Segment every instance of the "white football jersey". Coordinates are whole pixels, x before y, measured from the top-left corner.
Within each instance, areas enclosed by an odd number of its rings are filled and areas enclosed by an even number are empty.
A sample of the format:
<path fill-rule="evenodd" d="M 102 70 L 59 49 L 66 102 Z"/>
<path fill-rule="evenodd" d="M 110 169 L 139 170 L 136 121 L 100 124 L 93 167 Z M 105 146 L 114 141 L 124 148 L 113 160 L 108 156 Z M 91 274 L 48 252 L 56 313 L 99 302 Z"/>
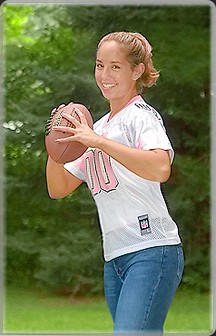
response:
<path fill-rule="evenodd" d="M 108 261 L 121 255 L 156 246 L 180 244 L 180 239 L 177 226 L 170 216 L 165 202 L 161 192 L 160 183 L 144 179 L 131 172 L 122 165 L 101 150 L 96 148 L 89 148 L 81 157 L 74 161 L 65 164 L 64 167 L 71 173 L 80 179 L 86 182 L 95 200 L 98 210 L 103 240 L 104 256 L 105 260 Z M 145 150 L 158 149 L 169 150 L 171 161 L 173 160 L 173 149 L 165 130 L 162 119 L 158 112 L 143 100 L 142 96 L 136 96 L 120 111 L 108 122 L 110 113 L 107 114 L 94 124 L 94 131 L 98 134 L 102 135 L 119 143 L 135 148 L 141 148 Z"/>

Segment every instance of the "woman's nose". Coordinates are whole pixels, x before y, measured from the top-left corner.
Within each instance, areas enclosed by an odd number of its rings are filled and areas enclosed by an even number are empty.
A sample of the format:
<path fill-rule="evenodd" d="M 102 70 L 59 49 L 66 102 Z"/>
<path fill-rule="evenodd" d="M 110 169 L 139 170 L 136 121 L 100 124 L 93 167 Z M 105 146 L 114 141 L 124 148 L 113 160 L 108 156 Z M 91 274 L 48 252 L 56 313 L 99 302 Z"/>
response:
<path fill-rule="evenodd" d="M 102 70 L 102 79 L 105 80 L 109 78 L 110 76 L 110 74 L 109 69 L 105 68 Z"/>

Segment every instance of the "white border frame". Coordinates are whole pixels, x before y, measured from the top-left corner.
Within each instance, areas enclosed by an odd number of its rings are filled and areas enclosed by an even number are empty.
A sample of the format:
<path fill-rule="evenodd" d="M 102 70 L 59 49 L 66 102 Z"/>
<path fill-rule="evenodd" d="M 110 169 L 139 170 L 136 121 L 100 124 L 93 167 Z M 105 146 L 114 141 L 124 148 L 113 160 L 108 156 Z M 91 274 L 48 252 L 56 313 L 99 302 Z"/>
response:
<path fill-rule="evenodd" d="M 133 0 L 129 1 L 125 0 L 97 0 L 93 1 L 81 0 L 77 1 L 71 0 L 62 0 L 64 1 L 56 0 L 41 0 L 37 1 L 25 0 L 21 1 L 13 0 L 5 0 L 2 5 L 12 4 L 21 5 L 47 4 L 74 5 L 141 5 L 155 6 L 158 5 L 189 5 L 187 6 L 196 5 L 208 5 L 211 9 L 211 70 L 211 89 L 210 93 L 211 97 L 211 146 L 212 150 L 211 171 L 211 206 L 212 204 L 211 213 L 211 279 L 212 299 L 212 334 L 216 329 L 216 305 L 215 301 L 216 289 L 216 260 L 215 255 L 216 251 L 215 247 L 216 237 L 216 212 L 214 209 L 214 205 L 216 205 L 216 197 L 215 193 L 216 189 L 215 173 L 216 169 L 216 155 L 215 157 L 216 149 L 216 53 L 215 49 L 216 35 L 216 8 L 213 2 L 209 0 L 153 0 L 155 1 L 147 0 L 139 1 Z M 2 187 L 0 190 L 0 225 L 0 235 L 1 239 L 0 244 L 0 294 L 3 293 L 3 243 L 2 239 L 4 231 L 3 227 L 4 215 L 4 200 L 2 191 Z M 3 119 L 4 104 L 2 95 L 3 91 L 3 61 L 0 61 L 0 123 Z M 3 185 L 4 173 L 4 166 L 2 161 L 0 161 L 0 186 Z M 3 14 L 1 5 L 0 12 L 0 36 L 3 36 L 2 20 Z M 0 300 L 0 315 L 3 316 L 3 300 Z M 3 47 L 2 38 L 0 41 L 0 55 L 3 56 Z M 0 137 L 0 153 L 2 153 L 3 137 Z M 0 331 L 4 336 L 3 327 L 0 323 Z M 208 335 L 205 333 L 195 333 L 201 336 Z M 65 335 L 77 335 L 73 333 L 72 334 L 62 333 Z M 193 335 L 191 332 L 186 335 Z M 90 335 L 89 334 L 78 334 L 81 335 Z M 52 334 L 44 334 L 47 335 L 54 335 Z M 23 335 L 19 333 L 19 336 Z M 2 56 L 0 59 L 3 60 Z"/>

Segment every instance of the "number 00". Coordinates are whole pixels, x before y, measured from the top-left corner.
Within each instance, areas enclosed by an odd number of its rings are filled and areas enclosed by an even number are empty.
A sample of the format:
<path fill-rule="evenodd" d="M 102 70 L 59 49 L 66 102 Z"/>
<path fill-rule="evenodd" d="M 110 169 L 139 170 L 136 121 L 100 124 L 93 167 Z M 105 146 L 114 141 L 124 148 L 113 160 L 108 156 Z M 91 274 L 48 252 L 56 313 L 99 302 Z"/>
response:
<path fill-rule="evenodd" d="M 102 190 L 106 192 L 108 192 L 112 190 L 115 190 L 118 184 L 118 182 L 114 173 L 111 165 L 110 158 L 108 155 L 101 151 L 96 149 L 97 150 L 91 150 L 87 153 L 86 154 L 85 162 L 87 181 L 89 188 L 94 195 L 98 194 Z"/>

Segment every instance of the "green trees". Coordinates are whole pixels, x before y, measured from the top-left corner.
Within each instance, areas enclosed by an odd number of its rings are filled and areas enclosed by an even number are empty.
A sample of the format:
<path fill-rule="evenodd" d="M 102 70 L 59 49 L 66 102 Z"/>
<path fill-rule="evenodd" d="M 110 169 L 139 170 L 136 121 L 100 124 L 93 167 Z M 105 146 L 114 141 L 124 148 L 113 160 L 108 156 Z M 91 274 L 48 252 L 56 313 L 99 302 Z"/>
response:
<path fill-rule="evenodd" d="M 82 102 L 90 109 L 95 121 L 108 110 L 108 105 L 99 92 L 94 79 L 94 64 L 95 50 L 98 40 L 109 31 L 118 30 L 138 31 L 145 35 L 153 46 L 154 64 L 162 73 L 157 85 L 146 92 L 145 99 L 161 112 L 176 153 L 171 179 L 162 187 L 168 203 L 171 214 L 178 224 L 185 249 L 186 266 L 183 282 L 186 286 L 192 286 L 199 290 L 208 290 L 209 286 L 210 219 L 209 206 L 210 173 L 209 169 L 210 145 L 210 6 L 85 6 L 63 5 L 30 5 L 26 6 L 6 5 L 3 8 L 4 20 L 4 92 L 5 110 L 3 127 L 5 136 L 4 156 L 5 176 L 4 192 L 5 196 L 5 232 L 6 274 L 8 282 L 25 282 L 36 281 L 55 289 L 83 293 L 89 292 L 96 293 L 102 291 L 102 270 L 103 264 L 100 234 L 96 209 L 89 192 L 84 185 L 64 200 L 50 200 L 46 190 L 45 174 L 46 154 L 44 143 L 44 126 L 50 110 L 55 106 L 71 101 Z"/>

